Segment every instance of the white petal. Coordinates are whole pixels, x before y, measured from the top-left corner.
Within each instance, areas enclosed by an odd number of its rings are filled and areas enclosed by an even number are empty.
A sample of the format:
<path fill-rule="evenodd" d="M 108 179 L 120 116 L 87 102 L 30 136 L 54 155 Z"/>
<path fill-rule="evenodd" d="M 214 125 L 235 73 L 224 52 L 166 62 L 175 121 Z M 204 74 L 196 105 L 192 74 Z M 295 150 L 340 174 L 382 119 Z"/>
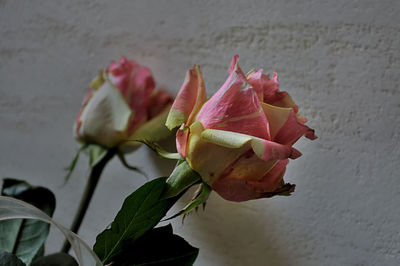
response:
<path fill-rule="evenodd" d="M 80 138 L 97 143 L 106 147 L 112 147 L 116 145 L 126 137 L 126 131 L 133 114 L 133 112 L 129 107 L 119 90 L 114 87 L 113 85 L 106 81 L 95 93 L 83 111 L 81 117 L 82 124 L 79 133 Z"/>

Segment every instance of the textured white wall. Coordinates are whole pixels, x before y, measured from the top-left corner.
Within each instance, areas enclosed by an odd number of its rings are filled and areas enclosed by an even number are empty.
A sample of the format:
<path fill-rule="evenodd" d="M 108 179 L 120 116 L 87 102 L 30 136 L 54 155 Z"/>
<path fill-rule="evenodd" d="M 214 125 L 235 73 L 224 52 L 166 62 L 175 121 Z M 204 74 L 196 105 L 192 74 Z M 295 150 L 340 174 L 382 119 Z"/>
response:
<path fill-rule="evenodd" d="M 400 132 L 400 1 L 327 1 L 206 1 L 23 1 L 1 0 L 0 6 L 0 175 L 27 179 L 34 184 L 50 187 L 57 195 L 56 219 L 69 226 L 88 174 L 87 161 L 83 156 L 69 183 L 62 188 L 64 168 L 75 154 L 77 145 L 72 137 L 72 124 L 87 86 L 97 71 L 123 54 L 151 68 L 158 83 L 176 95 L 187 69 L 194 63 L 201 63 L 209 95 L 225 81 L 231 56 L 238 52 L 243 69 L 262 67 L 269 72 L 278 71 L 282 87 L 291 93 L 319 137 L 314 143 L 303 139 L 296 146 L 304 156 L 290 163 L 285 180 L 298 184 L 293 197 L 279 197 L 241 203 L 228 202 L 213 194 L 205 211 L 187 218 L 183 226 L 179 220 L 174 221 L 174 230 L 200 249 L 197 265 L 399 265 L 400 257 L 400 182 L 399 178 Z M 126 196 L 146 181 L 142 176 L 124 169 L 115 159 L 105 171 L 80 232 L 89 243 L 94 243 L 95 236 L 112 220 Z M 143 147 L 129 157 L 129 161 L 140 166 L 152 177 L 168 174 L 174 164 L 160 159 Z M 62 236 L 53 230 L 50 237 L 47 252 L 57 251 L 62 246 Z"/>

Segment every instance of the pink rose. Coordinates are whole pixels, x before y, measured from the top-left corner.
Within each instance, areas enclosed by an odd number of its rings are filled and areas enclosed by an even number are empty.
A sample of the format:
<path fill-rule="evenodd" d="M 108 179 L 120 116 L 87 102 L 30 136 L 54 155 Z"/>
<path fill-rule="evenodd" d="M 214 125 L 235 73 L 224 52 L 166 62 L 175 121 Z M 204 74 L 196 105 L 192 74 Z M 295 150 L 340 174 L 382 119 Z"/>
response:
<path fill-rule="evenodd" d="M 168 130 L 163 125 L 167 115 L 173 99 L 164 91 L 155 91 L 155 82 L 149 69 L 134 62 L 122 57 L 118 63 L 112 62 L 110 66 L 99 74 L 92 82 L 85 100 L 76 120 L 74 131 L 78 140 L 88 143 L 94 143 L 108 148 L 119 146 L 138 144 L 128 141 L 133 139 L 137 140 L 144 139 L 155 141 L 166 135 Z"/>
<path fill-rule="evenodd" d="M 298 114 L 298 108 L 287 92 L 280 91 L 277 73 L 273 73 L 272 80 L 267 74 L 263 74 L 262 69 L 244 74 L 237 64 L 238 56 L 234 56 L 229 71 L 229 76 L 225 83 L 211 98 L 207 100 L 202 75 L 198 64 L 188 71 L 184 82 L 170 111 L 166 124 L 169 129 L 181 126 L 177 132 L 177 149 L 191 167 L 201 175 L 203 180 L 225 199 L 233 201 L 242 201 L 293 192 L 294 186 L 283 182 L 283 176 L 289 160 L 297 158 L 302 154 L 291 146 L 303 135 L 310 139 L 315 139 L 314 131 L 305 125 L 306 119 Z"/>

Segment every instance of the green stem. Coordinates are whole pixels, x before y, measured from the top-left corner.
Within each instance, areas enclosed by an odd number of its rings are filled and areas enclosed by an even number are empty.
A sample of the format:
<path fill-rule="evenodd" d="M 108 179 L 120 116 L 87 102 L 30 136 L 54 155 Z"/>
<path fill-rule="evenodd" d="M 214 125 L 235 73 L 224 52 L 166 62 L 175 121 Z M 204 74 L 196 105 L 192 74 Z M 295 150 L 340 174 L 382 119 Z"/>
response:
<path fill-rule="evenodd" d="M 77 233 L 79 229 L 82 222 L 91 200 L 96 187 L 105 166 L 113 157 L 116 153 L 116 149 L 111 149 L 107 151 L 107 153 L 91 170 L 90 176 L 86 186 L 77 212 L 70 229 L 72 232 Z M 68 253 L 70 247 L 70 243 L 66 240 L 62 248 L 61 252 Z"/>

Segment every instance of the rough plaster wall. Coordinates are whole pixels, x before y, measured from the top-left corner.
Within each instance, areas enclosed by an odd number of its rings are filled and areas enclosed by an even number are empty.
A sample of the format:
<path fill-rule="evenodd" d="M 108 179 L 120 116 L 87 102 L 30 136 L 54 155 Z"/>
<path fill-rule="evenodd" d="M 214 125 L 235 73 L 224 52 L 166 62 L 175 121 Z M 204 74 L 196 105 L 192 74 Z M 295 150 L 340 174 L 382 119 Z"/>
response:
<path fill-rule="evenodd" d="M 400 260 L 399 206 L 400 198 L 399 164 L 400 100 L 399 86 L 400 68 L 400 6 L 399 1 L 267 1 L 70 1 L 21 1 L 1 0 L 0 5 L 0 175 L 24 178 L 35 184 L 50 187 L 57 195 L 56 219 L 66 225 L 70 225 L 88 174 L 87 161 L 83 156 L 69 183 L 63 187 L 63 167 L 69 163 L 78 147 L 71 135 L 72 123 L 80 105 L 85 89 L 98 70 L 123 54 L 150 67 L 159 85 L 176 94 L 187 70 L 194 63 L 201 63 L 209 95 L 225 81 L 231 56 L 238 52 L 243 70 L 262 67 L 269 72 L 278 71 L 282 88 L 289 91 L 320 138 L 315 141 L 302 140 L 296 146 L 304 156 L 290 163 L 285 180 L 298 184 L 294 196 L 238 203 L 228 202 L 213 194 L 205 211 L 189 217 L 182 226 L 179 219 L 173 222 L 174 230 L 201 250 L 196 265 L 398 265 Z M 146 181 L 142 176 L 124 169 L 115 159 L 105 171 L 83 224 L 80 233 L 89 243 L 94 243 L 96 234 L 105 228 L 115 215 L 125 197 Z M 174 163 L 159 159 L 145 148 L 141 148 L 129 157 L 129 161 L 140 166 L 152 177 L 168 174 Z M 56 252 L 61 246 L 63 237 L 53 229 L 47 247 L 47 252 Z"/>

